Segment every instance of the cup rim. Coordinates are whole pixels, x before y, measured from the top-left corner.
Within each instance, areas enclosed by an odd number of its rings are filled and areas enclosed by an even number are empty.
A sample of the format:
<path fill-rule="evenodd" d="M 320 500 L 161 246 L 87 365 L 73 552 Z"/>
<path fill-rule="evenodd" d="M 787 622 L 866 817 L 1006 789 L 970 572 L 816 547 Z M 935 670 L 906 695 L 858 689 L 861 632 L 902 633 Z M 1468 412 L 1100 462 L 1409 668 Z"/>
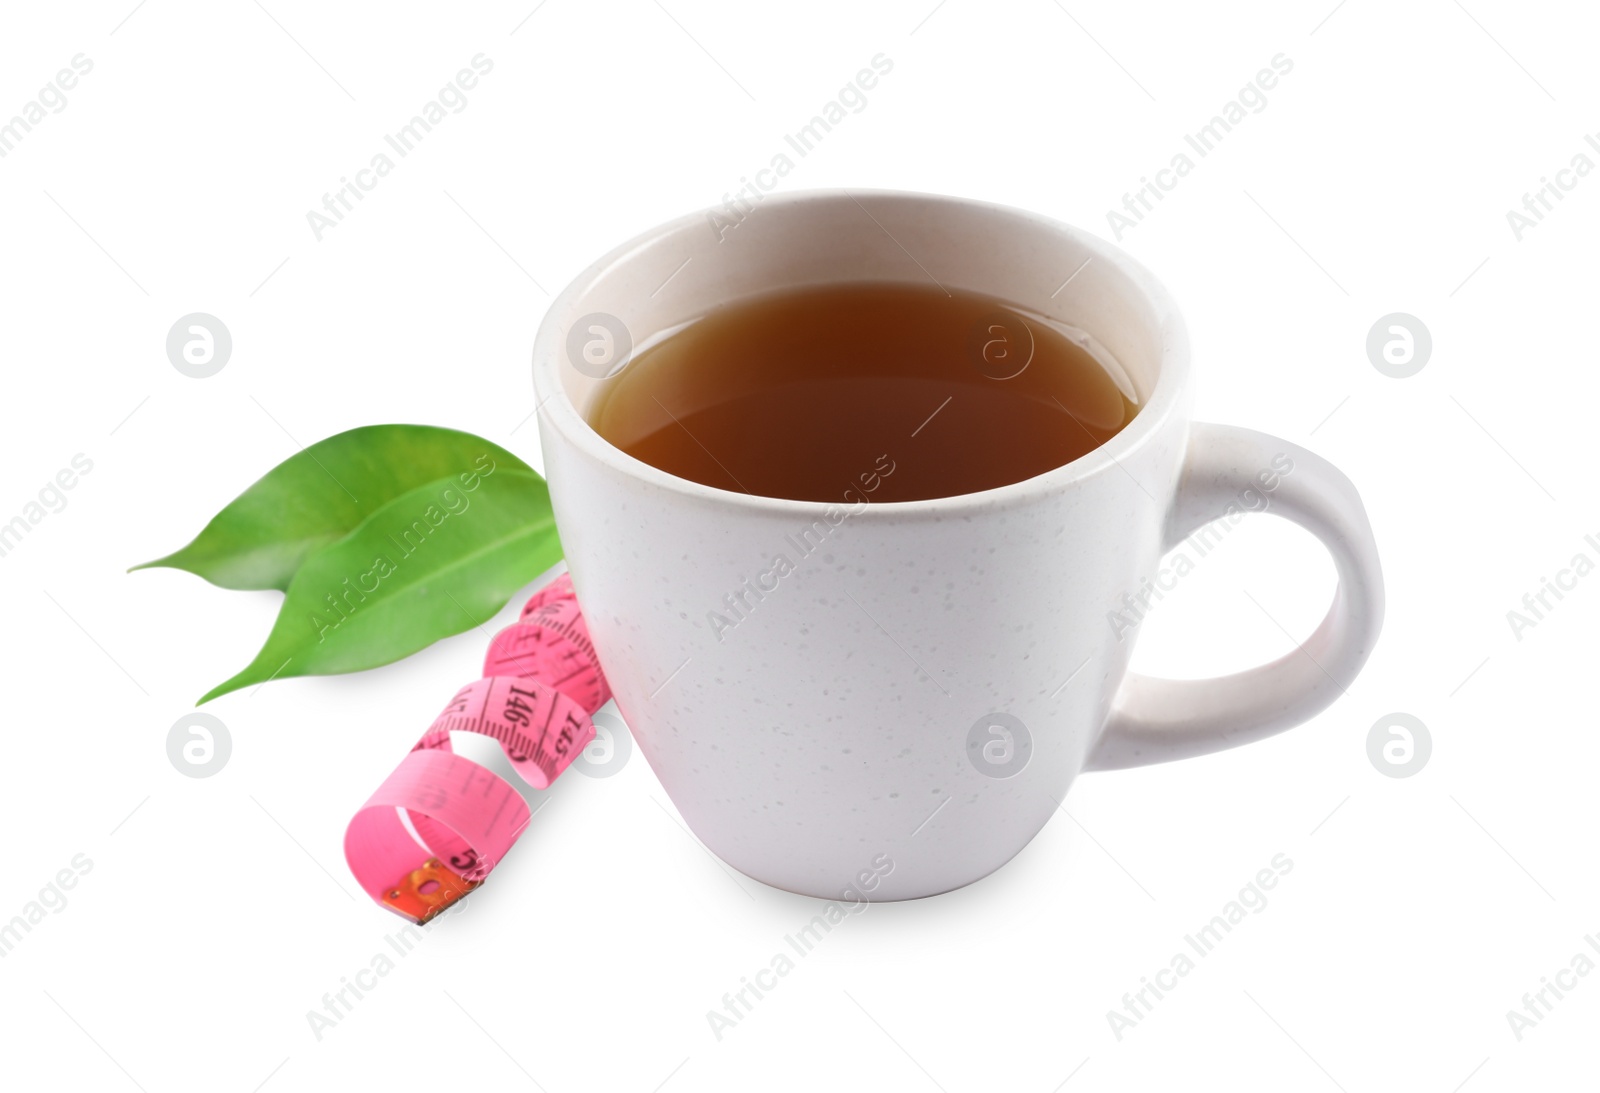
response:
<path fill-rule="evenodd" d="M 858 519 L 880 509 L 882 516 L 950 515 L 1025 500 L 1121 470 L 1121 464 L 1151 442 L 1181 405 L 1189 368 L 1187 328 L 1174 299 L 1150 271 L 1120 247 L 1073 225 L 1014 206 L 941 194 L 896 189 L 818 188 L 766 195 L 762 208 L 863 196 L 983 209 L 1009 216 L 1047 232 L 1068 237 L 1128 278 L 1152 307 L 1161 344 L 1157 375 L 1149 396 L 1131 422 L 1110 439 L 1077 458 L 1035 476 L 985 490 L 915 500 L 870 502 L 854 518 Z M 553 429 L 581 453 L 632 478 L 692 500 L 775 514 L 811 514 L 841 502 L 811 501 L 754 494 L 707 485 L 666 472 L 627 453 L 600 436 L 573 404 L 562 378 L 561 336 L 553 318 L 567 312 L 601 275 L 660 237 L 703 221 L 721 206 L 711 206 L 662 222 L 615 247 L 585 268 L 552 300 L 538 329 L 533 348 L 533 375 L 542 440 Z"/>

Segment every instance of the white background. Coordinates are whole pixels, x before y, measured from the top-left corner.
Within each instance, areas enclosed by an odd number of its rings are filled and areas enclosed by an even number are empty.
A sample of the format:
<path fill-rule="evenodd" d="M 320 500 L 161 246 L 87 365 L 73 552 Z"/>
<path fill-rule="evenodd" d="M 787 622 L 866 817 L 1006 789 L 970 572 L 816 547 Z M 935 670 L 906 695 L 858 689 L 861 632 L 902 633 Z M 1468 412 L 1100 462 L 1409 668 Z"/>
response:
<path fill-rule="evenodd" d="M 115 3 L 9 5 L 0 20 L 0 119 L 19 109 L 80 52 L 95 67 L 0 163 L 0 352 L 6 365 L 0 523 L 16 515 L 80 452 L 94 468 L 0 565 L 7 727 L 0 921 L 20 912 L 79 853 L 93 869 L 0 963 L 0 1036 L 11 1081 L 36 1089 L 483 1088 L 1105 1090 L 1210 1084 L 1240 1090 L 1512 1090 L 1592 1086 L 1600 974 L 1587 977 L 1519 1040 L 1505 1016 L 1599 935 L 1594 678 L 1600 575 L 1587 577 L 1519 641 L 1505 616 L 1600 534 L 1593 476 L 1595 249 L 1600 177 L 1587 176 L 1520 242 L 1505 217 L 1600 131 L 1592 12 L 1502 0 L 1124 5 L 1097 0 L 720 6 L 700 0 L 491 2 L 444 14 L 433 4 Z M 276 594 L 224 592 L 180 571 L 122 572 L 185 543 L 234 493 L 303 444 L 362 423 L 420 421 L 470 429 L 538 463 L 528 349 L 550 295 L 611 245 L 676 214 L 719 203 L 880 52 L 895 67 L 781 187 L 890 186 L 1017 204 L 1113 236 L 1105 216 L 1280 52 L 1294 70 L 1123 242 L 1180 300 L 1197 350 L 1198 416 L 1266 430 L 1322 452 L 1357 481 L 1377 532 L 1390 594 L 1384 638 L 1350 694 L 1306 727 L 1239 751 L 1146 770 L 1086 776 L 1021 857 L 965 891 L 852 916 L 719 1041 L 706 1021 L 819 907 L 724 870 L 688 835 L 639 755 L 613 779 L 567 776 L 504 867 L 319 1040 L 306 1019 L 403 924 L 362 897 L 341 860 L 343 826 L 459 684 L 477 677 L 485 638 L 474 630 L 391 667 L 357 676 L 279 681 L 214 702 L 234 741 L 227 768 L 197 781 L 168 763 L 166 733 L 198 695 L 251 659 L 277 611 Z M 1259 517 L 1225 541 L 1143 627 L 1137 668 L 1200 677 L 1264 661 L 1312 630 L 1333 591 L 1332 565 L 1308 534 Z M 480 52 L 495 66 L 468 99 L 319 243 L 305 216 Z M 1119 1041 L 1106 1018 L 1279 852 L 1294 863 L 1269 900 Z M 214 379 L 186 379 L 166 360 L 166 331 L 189 312 L 214 313 L 232 330 L 234 355 Z M 1366 357 L 1367 330 L 1389 312 L 1413 313 L 1432 331 L 1433 357 L 1414 378 L 1388 379 Z M 1434 752 L 1420 774 L 1388 778 L 1367 757 L 1368 730 L 1396 710 L 1426 723 Z"/>

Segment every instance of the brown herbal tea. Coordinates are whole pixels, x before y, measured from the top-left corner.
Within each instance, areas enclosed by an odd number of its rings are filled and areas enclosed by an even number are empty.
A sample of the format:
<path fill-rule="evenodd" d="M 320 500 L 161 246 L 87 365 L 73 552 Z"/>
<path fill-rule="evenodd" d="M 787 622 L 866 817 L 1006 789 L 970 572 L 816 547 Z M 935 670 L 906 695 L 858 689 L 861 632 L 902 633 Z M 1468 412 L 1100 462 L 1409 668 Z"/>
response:
<path fill-rule="evenodd" d="M 904 501 L 950 496 L 1004 486 L 1044 473 L 1091 451 L 1120 431 L 1139 409 L 1105 365 L 1059 327 L 990 297 L 916 284 L 858 283 L 793 289 L 730 303 L 645 346 L 600 392 L 589 419 L 598 433 L 616 447 L 673 475 L 723 489 L 806 501 Z"/>

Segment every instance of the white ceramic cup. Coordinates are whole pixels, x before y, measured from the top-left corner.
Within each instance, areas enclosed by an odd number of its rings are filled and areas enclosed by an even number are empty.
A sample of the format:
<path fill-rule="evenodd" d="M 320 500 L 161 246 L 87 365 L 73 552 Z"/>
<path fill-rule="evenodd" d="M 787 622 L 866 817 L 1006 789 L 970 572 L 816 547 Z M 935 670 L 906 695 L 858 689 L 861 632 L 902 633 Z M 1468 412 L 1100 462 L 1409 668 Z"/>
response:
<path fill-rule="evenodd" d="M 726 211 L 692 214 L 637 236 L 590 266 L 554 301 L 536 337 L 534 369 L 546 472 L 573 582 L 621 712 L 663 787 L 695 834 L 726 863 L 769 885 L 827 899 L 895 900 L 932 895 L 979 880 L 1018 853 L 1053 815 L 1078 773 L 1183 758 L 1260 739 L 1311 718 L 1341 693 L 1365 662 L 1381 627 L 1384 603 L 1380 566 L 1364 508 L 1348 478 L 1302 447 L 1246 429 L 1190 422 L 1189 346 L 1183 319 L 1161 284 L 1124 252 L 1078 229 L 1023 211 L 966 200 L 910 193 L 829 191 L 768 196 L 732 228 Z M 731 492 L 678 478 L 625 454 L 600 437 L 584 418 L 601 384 L 640 347 L 722 303 L 787 287 L 844 281 L 921 282 L 986 294 L 1091 336 L 1107 365 L 1121 369 L 1143 408 L 1117 436 L 1079 459 L 1022 482 L 973 494 L 875 504 L 857 493 L 833 506 Z M 1127 673 L 1137 627 L 1164 554 L 1195 532 L 1215 536 L 1249 510 L 1267 510 L 1310 529 L 1333 554 L 1340 584 L 1327 616 L 1300 648 L 1271 663 L 1224 678 L 1178 682 Z M 918 426 L 934 408 L 907 405 L 904 431 L 882 441 L 890 461 L 915 458 Z"/>

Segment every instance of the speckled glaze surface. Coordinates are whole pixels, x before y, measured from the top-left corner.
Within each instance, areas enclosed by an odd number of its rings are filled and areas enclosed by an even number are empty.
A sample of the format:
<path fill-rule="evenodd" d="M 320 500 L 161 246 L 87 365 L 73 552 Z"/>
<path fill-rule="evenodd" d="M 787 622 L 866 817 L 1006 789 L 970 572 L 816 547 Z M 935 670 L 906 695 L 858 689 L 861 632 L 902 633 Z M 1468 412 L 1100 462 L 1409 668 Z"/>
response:
<path fill-rule="evenodd" d="M 695 834 L 726 863 L 769 885 L 824 898 L 906 899 L 944 892 L 981 878 L 1017 854 L 1050 818 L 1080 771 L 1182 757 L 1258 738 L 1304 720 L 1332 700 L 1365 661 L 1382 619 L 1382 586 L 1370 531 L 1349 480 L 1309 452 L 1265 435 L 1189 422 L 1189 350 L 1183 320 L 1162 287 L 1125 253 L 1077 229 L 1018 210 L 932 195 L 831 191 L 767 197 L 732 230 L 696 213 L 632 239 L 582 273 L 553 304 L 536 338 L 534 369 L 546 470 L 573 580 L 621 712 L 659 780 Z M 874 504 L 827 505 L 751 496 L 680 480 L 623 454 L 599 437 L 582 417 L 601 381 L 570 353 L 573 329 L 599 315 L 619 320 L 635 347 L 725 301 L 782 287 L 842 280 L 927 281 L 997 296 L 1092 335 L 1125 372 L 1143 407 L 1131 424 L 1101 448 L 1052 472 L 1000 489 L 927 501 Z M 1340 596 L 1303 653 L 1228 679 L 1182 683 L 1126 677 L 1135 634 L 1119 635 L 1111 619 L 1181 537 L 1237 508 L 1250 489 L 1273 491 L 1272 511 L 1307 525 L 1327 543 L 1341 574 Z M 912 458 L 927 435 L 911 436 L 933 407 L 907 407 L 904 429 L 884 435 L 888 459 Z"/>

